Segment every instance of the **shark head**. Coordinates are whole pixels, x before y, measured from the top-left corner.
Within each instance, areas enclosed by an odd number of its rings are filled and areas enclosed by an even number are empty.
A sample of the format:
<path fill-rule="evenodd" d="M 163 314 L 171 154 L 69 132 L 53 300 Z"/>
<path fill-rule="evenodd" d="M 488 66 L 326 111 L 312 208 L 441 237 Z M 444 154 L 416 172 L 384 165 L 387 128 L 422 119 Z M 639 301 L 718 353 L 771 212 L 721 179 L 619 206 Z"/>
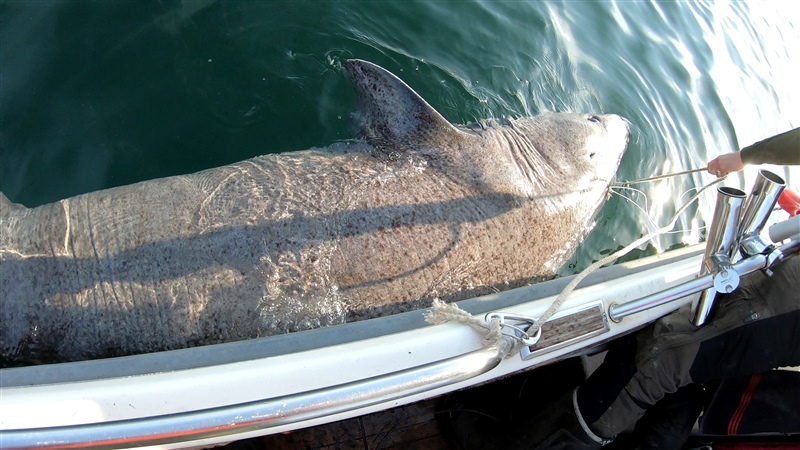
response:
<path fill-rule="evenodd" d="M 546 113 L 538 116 L 510 121 L 507 127 L 501 127 L 498 133 L 509 142 L 509 150 L 519 168 L 517 177 L 520 178 L 519 185 L 532 189 L 535 195 L 538 186 L 546 185 L 599 186 L 606 187 L 614 178 L 622 156 L 627 146 L 629 135 L 628 122 L 620 116 L 612 114 L 599 115 L 576 113 Z"/>

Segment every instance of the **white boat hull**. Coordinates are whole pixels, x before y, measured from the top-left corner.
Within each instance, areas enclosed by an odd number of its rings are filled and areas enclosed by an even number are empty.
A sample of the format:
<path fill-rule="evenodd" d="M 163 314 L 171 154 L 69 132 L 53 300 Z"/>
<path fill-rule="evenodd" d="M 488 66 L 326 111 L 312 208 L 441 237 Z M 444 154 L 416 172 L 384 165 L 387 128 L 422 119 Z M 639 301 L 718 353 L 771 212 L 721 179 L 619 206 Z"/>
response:
<path fill-rule="evenodd" d="M 584 332 L 548 345 L 548 326 L 543 327 L 542 344 L 501 360 L 500 348 L 485 348 L 478 333 L 459 322 L 435 326 L 424 323 L 422 311 L 301 333 L 207 347 L 104 360 L 0 370 L 0 442 L 3 448 L 116 448 L 149 446 L 153 448 L 193 448 L 297 429 L 354 417 L 430 398 L 578 354 L 594 351 L 603 343 L 641 327 L 693 300 L 693 295 L 615 321 L 607 319 L 611 303 L 623 304 L 694 279 L 701 265 L 702 247 L 691 247 L 596 271 L 570 297 L 548 324 L 582 310 L 593 326 Z M 479 317 L 497 311 L 539 318 L 566 283 L 567 278 L 459 302 L 460 307 Z"/>

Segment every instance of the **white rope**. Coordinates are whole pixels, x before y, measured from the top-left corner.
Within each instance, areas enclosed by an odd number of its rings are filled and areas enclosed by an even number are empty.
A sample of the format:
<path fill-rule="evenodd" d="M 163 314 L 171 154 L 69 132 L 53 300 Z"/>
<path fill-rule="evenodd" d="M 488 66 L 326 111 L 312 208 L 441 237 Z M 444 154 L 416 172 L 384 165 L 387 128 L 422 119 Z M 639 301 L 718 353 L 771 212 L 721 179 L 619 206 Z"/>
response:
<path fill-rule="evenodd" d="M 537 333 L 539 329 L 563 304 L 580 282 L 597 269 L 612 262 L 628 253 L 640 245 L 661 234 L 669 232 L 675 225 L 679 217 L 691 203 L 697 200 L 704 191 L 714 185 L 724 180 L 726 177 L 721 177 L 704 186 L 693 197 L 677 210 L 670 222 L 665 227 L 659 227 L 620 250 L 592 264 L 576 275 L 557 297 L 544 313 L 539 318 L 526 332 L 530 335 Z"/>
<path fill-rule="evenodd" d="M 504 358 L 515 354 L 522 348 L 522 343 L 519 339 L 514 339 L 502 333 L 499 318 L 493 318 L 488 322 L 472 315 L 468 312 L 461 309 L 454 303 L 447 304 L 439 298 L 435 298 L 431 309 L 425 315 L 425 320 L 429 323 L 437 325 L 449 322 L 463 323 L 470 326 L 478 332 L 482 334 L 482 343 L 484 347 L 489 347 L 498 343 L 503 339 L 510 341 L 510 346 Z"/>
<path fill-rule="evenodd" d="M 592 264 L 579 273 L 567 285 L 543 314 L 526 330 L 529 336 L 535 335 L 541 327 L 559 309 L 581 281 L 597 269 L 613 262 L 654 237 L 669 232 L 675 225 L 679 217 L 691 203 L 697 200 L 704 191 L 714 185 L 724 180 L 726 175 L 702 187 L 693 197 L 678 209 L 669 223 L 663 227 L 657 227 L 656 222 L 650 219 L 651 224 L 657 228 L 620 250 Z M 508 352 L 506 357 L 516 354 L 523 345 L 522 341 L 503 334 L 499 319 L 495 318 L 488 322 L 460 309 L 455 303 L 448 304 L 437 298 L 433 302 L 431 310 L 425 314 L 425 320 L 429 323 L 436 325 L 451 322 L 463 323 L 468 325 L 483 335 L 482 342 L 485 347 L 497 344 L 502 338 L 511 341 L 512 347 Z M 626 184 L 658 180 L 663 178 L 695 172 L 706 169 L 696 169 L 683 172 L 624 183 Z M 626 198 L 612 189 L 611 192 Z M 622 184 L 622 188 L 632 189 Z"/>

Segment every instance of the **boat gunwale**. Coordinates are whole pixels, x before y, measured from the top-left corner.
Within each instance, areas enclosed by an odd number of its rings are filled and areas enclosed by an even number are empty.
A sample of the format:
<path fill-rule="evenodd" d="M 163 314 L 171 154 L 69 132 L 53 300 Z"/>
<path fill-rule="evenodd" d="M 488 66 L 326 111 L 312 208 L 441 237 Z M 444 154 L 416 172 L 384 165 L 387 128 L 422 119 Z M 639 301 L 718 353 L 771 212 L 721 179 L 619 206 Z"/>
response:
<path fill-rule="evenodd" d="M 431 326 L 420 312 L 426 309 L 328 327 L 255 339 L 190 348 L 103 359 L 0 369 L 0 389 L 126 377 L 200 368 L 274 357 L 316 349 L 325 346 L 339 345 Z M 576 276 L 572 275 L 518 288 L 456 302 L 460 308 L 474 315 L 478 315 L 556 295 Z M 695 256 L 703 252 L 703 246 L 698 244 L 599 269 L 587 277 L 580 286 L 587 286 L 631 275 L 679 260 Z"/>

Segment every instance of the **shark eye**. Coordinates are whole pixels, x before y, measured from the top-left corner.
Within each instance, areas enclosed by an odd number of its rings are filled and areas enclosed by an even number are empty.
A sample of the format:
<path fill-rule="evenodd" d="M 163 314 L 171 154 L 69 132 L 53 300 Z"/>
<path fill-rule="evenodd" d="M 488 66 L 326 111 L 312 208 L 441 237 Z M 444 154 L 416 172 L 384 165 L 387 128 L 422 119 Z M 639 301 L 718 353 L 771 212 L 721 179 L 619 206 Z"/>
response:
<path fill-rule="evenodd" d="M 590 122 L 600 123 L 601 121 L 601 120 L 598 116 L 594 115 L 589 115 L 588 117 L 587 115 L 587 120 L 592 121 Z"/>

